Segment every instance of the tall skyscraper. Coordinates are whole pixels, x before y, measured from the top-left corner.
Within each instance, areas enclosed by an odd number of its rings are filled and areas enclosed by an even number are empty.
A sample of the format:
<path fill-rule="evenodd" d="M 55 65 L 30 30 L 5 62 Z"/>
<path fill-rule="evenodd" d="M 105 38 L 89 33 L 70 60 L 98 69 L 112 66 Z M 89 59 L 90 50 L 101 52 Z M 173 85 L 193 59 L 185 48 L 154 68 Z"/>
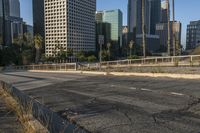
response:
<path fill-rule="evenodd" d="M 191 21 L 189 25 L 187 27 L 187 32 L 186 45 L 186 49 L 189 50 L 194 49 L 198 46 L 200 46 L 200 20 L 196 21 Z"/>
<path fill-rule="evenodd" d="M 111 24 L 111 40 L 113 41 L 117 41 L 119 42 L 119 46 L 123 45 L 122 44 L 122 23 L 123 17 L 122 12 L 118 9 L 116 10 L 112 10 L 104 11 L 103 20 L 103 22 L 106 22 Z"/>
<path fill-rule="evenodd" d="M 45 37 L 45 30 L 44 26 L 45 28 L 44 19 L 44 0 L 32 0 L 33 10 L 33 25 L 34 35 L 37 35 L 38 34 L 43 37 L 44 40 Z"/>
<path fill-rule="evenodd" d="M 145 0 L 145 21 L 146 33 L 149 34 L 155 34 L 155 28 L 156 24 L 160 22 L 161 10 L 161 0 Z M 136 32 L 136 34 L 141 34 L 142 32 L 142 1 L 140 0 L 128 0 L 128 22 L 129 32 Z"/>
<path fill-rule="evenodd" d="M 121 11 L 122 10 L 117 9 L 115 10 L 110 10 L 100 11 L 96 12 L 96 19 L 97 23 L 102 22 L 100 23 L 105 23 L 110 24 L 110 43 L 112 43 L 112 50 L 114 51 L 115 55 L 113 56 L 119 56 L 119 50 L 122 45 L 122 25 L 123 15 Z"/>
<path fill-rule="evenodd" d="M 9 8 L 10 16 L 20 18 L 20 4 L 19 0 L 8 0 L 9 2 Z"/>
<path fill-rule="evenodd" d="M 45 0 L 45 47 L 45 54 L 48 56 L 55 56 L 60 50 L 56 48 L 57 46 L 61 48 L 65 51 L 69 50 L 67 49 L 72 49 L 74 53 L 75 54 L 80 51 L 95 51 L 95 18 L 96 4 L 96 0 Z"/>
<path fill-rule="evenodd" d="M 23 34 L 23 21 L 21 17 L 20 19 L 20 4 L 19 0 L 0 0 L 0 8 L 1 12 L 0 17 L 1 15 L 0 25 L 3 27 L 0 32 L 1 36 L 2 36 L 1 39 L 4 45 L 11 45 L 9 44 L 14 43 L 14 40 L 18 38 L 19 35 Z"/>
<path fill-rule="evenodd" d="M 168 6 L 166 0 L 164 1 L 162 1 L 161 6 L 161 23 L 167 23 L 168 21 L 168 15 L 167 11 L 168 13 L 167 6 Z"/>

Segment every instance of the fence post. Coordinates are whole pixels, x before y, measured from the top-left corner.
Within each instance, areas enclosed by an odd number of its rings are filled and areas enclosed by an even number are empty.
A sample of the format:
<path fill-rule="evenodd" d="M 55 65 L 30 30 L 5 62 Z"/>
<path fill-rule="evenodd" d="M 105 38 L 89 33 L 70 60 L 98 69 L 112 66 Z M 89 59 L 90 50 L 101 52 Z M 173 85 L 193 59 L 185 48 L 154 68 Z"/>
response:
<path fill-rule="evenodd" d="M 158 62 L 157 58 L 155 58 L 155 64 L 159 63 Z"/>
<path fill-rule="evenodd" d="M 77 71 L 77 63 L 75 63 L 75 71 Z"/>
<path fill-rule="evenodd" d="M 193 66 L 193 56 L 191 56 L 190 59 L 190 66 Z"/>

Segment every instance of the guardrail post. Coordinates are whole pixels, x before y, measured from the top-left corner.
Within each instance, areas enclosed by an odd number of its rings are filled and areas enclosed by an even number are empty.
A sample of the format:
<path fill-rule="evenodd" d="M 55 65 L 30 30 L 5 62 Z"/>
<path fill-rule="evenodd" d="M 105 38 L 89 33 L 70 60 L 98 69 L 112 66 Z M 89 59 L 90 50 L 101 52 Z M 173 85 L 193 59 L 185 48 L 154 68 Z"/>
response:
<path fill-rule="evenodd" d="M 158 62 L 158 59 L 156 57 L 155 59 L 155 64 L 159 63 Z"/>
<path fill-rule="evenodd" d="M 193 66 L 193 56 L 191 56 L 190 59 L 190 66 Z"/>
<path fill-rule="evenodd" d="M 77 63 L 75 63 L 75 71 L 77 71 Z"/>

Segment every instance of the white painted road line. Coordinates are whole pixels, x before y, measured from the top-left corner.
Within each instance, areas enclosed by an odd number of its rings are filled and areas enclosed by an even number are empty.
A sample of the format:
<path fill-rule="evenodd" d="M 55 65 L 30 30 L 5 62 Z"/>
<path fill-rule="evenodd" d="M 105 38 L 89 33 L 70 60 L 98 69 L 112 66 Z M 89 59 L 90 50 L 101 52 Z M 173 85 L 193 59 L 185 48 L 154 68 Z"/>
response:
<path fill-rule="evenodd" d="M 149 92 L 151 92 L 154 93 L 152 92 L 156 93 L 160 93 L 160 92 L 154 90 L 143 88 L 129 87 L 126 89 L 135 90 L 144 91 Z M 164 94 L 167 94 L 168 94 L 176 96 L 185 96 L 185 94 L 174 92 L 168 92 Z M 114 87 L 125 88 L 127 87 L 121 87 L 118 85 L 109 85 L 114 88 Z M 162 93 L 163 94 L 165 93 Z"/>
<path fill-rule="evenodd" d="M 173 92 L 172 92 L 169 94 L 180 96 L 184 96 L 185 94 Z"/>
<path fill-rule="evenodd" d="M 135 90 L 138 88 L 132 87 L 131 87 L 128 89 Z"/>
<path fill-rule="evenodd" d="M 147 91 L 152 92 L 153 90 L 142 88 L 140 89 L 143 91 Z"/>

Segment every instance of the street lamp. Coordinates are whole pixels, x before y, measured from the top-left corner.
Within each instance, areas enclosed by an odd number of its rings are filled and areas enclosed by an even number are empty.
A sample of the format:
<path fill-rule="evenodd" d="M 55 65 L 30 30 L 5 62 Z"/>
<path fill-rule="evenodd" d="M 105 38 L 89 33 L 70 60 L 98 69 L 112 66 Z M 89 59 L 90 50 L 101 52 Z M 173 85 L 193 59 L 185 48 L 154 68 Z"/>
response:
<path fill-rule="evenodd" d="M 134 45 L 134 41 L 132 39 L 129 44 L 130 52 L 130 58 L 132 55 L 132 50 Z"/>

